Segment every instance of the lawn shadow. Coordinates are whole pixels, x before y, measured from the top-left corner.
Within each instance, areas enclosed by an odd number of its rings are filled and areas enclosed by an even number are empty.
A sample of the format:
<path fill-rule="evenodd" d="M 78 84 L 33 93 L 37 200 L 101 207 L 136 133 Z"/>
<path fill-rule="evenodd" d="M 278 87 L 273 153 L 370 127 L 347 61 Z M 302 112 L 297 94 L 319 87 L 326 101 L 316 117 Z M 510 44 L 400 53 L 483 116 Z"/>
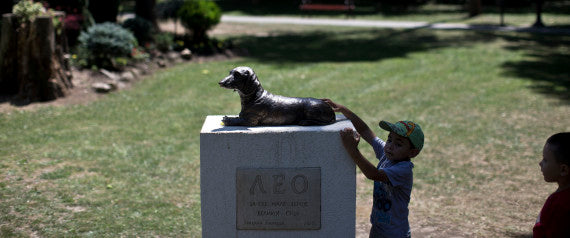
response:
<path fill-rule="evenodd" d="M 432 50 L 439 48 L 468 45 L 481 41 L 487 41 L 486 37 L 474 36 L 472 32 L 467 32 L 450 37 L 441 37 L 432 31 L 416 28 L 403 30 L 381 29 L 372 29 L 352 30 L 339 32 L 317 31 L 298 33 L 285 33 L 261 37 L 255 36 L 242 36 L 232 39 L 242 47 L 247 48 L 251 54 L 247 57 L 263 62 L 286 63 L 341 62 L 375 61 L 389 58 L 404 57 L 411 53 Z"/>
<path fill-rule="evenodd" d="M 501 36 L 512 44 L 506 49 L 513 50 L 524 50 L 528 52 L 524 60 L 507 62 L 502 65 L 505 71 L 505 75 L 529 79 L 535 83 L 530 87 L 535 91 L 539 93 L 552 96 L 562 100 L 566 103 L 570 103 L 570 70 L 568 67 L 570 64 L 570 51 L 566 47 L 570 45 L 570 37 L 550 37 L 546 35 L 534 34 L 518 34 Z"/>
<path fill-rule="evenodd" d="M 434 30 L 418 28 L 400 30 L 394 29 L 352 29 L 344 31 L 314 31 L 298 33 L 277 33 L 266 36 L 239 36 L 232 39 L 241 47 L 247 48 L 250 53 L 248 57 L 257 61 L 281 64 L 285 63 L 294 64 L 299 63 L 376 61 L 385 59 L 403 57 L 415 52 L 429 51 L 449 47 L 463 47 L 483 42 L 490 42 L 501 38 L 509 43 L 504 47 L 508 50 L 527 52 L 527 56 L 520 60 L 507 62 L 502 65 L 503 75 L 532 80 L 531 88 L 538 93 L 556 97 L 566 103 L 570 103 L 570 52 L 567 48 L 570 43 L 570 36 L 533 33 L 519 33 L 495 31 L 464 31 L 460 34 L 438 34 Z"/>

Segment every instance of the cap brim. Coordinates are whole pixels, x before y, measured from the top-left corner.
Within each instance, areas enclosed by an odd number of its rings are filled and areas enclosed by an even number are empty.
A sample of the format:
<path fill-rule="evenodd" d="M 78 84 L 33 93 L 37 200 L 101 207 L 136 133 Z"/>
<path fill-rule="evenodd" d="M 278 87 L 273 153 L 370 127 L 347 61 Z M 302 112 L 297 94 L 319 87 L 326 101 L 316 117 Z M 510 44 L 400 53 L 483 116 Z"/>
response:
<path fill-rule="evenodd" d="M 379 124 L 379 126 L 383 129 L 387 131 L 389 131 L 393 132 L 394 130 L 395 125 L 386 121 L 380 121 Z"/>

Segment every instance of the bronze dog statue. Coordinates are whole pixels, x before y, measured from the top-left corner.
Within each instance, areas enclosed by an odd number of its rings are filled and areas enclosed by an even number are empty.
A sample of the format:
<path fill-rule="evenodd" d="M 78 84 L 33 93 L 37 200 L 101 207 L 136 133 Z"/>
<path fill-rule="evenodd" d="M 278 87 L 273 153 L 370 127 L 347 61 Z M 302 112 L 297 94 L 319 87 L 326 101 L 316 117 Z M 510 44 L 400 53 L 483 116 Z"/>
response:
<path fill-rule="evenodd" d="M 255 73 L 251 68 L 242 66 L 232 69 L 229 75 L 219 82 L 219 85 L 224 88 L 231 89 L 239 93 L 241 101 L 241 111 L 238 117 L 229 117 L 225 116 L 222 121 L 227 126 L 247 126 L 270 125 L 300 125 L 304 126 L 317 125 L 324 125 L 334 123 L 336 119 L 335 114 L 331 106 L 319 99 L 311 98 L 286 97 L 278 95 L 274 95 L 263 89 Z"/>

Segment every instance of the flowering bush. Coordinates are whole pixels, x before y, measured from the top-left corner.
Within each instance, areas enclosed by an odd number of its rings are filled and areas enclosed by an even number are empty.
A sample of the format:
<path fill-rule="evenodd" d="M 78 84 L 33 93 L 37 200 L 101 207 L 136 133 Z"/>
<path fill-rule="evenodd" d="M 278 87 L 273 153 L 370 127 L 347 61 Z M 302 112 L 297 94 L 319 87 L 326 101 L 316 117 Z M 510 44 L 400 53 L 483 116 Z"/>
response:
<path fill-rule="evenodd" d="M 31 0 L 23 0 L 14 5 L 12 12 L 23 21 L 27 22 L 31 20 L 35 17 L 41 15 L 41 14 L 46 12 L 45 9 L 41 3 L 35 3 Z"/>
<path fill-rule="evenodd" d="M 64 26 L 66 30 L 80 30 L 82 26 L 83 20 L 83 16 L 80 14 L 66 14 L 64 21 Z"/>

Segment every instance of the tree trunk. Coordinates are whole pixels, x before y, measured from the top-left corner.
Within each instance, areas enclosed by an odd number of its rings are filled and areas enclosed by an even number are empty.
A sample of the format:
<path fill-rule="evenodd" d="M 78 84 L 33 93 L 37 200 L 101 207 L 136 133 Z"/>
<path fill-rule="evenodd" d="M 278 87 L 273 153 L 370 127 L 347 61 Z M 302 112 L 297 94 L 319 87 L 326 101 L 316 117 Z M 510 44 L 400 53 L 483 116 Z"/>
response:
<path fill-rule="evenodd" d="M 147 20 L 152 23 L 155 30 L 159 30 L 156 18 L 155 10 L 156 0 L 136 0 L 135 11 L 136 16 L 141 17 Z"/>
<path fill-rule="evenodd" d="M 18 19 L 10 14 L 4 14 L 2 20 L 2 35 L 0 35 L 0 93 L 10 95 L 17 94 L 19 89 L 17 77 L 18 73 L 18 69 L 17 65 L 18 59 L 18 33 L 15 29 L 19 27 Z"/>
<path fill-rule="evenodd" d="M 468 0 L 468 6 L 469 17 L 473 17 L 479 15 L 482 11 L 482 9 L 481 0 Z"/>
<path fill-rule="evenodd" d="M 543 27 L 545 26 L 543 22 L 542 21 L 541 15 L 542 11 L 542 5 L 543 7 L 544 0 L 535 0 L 536 6 L 536 20 L 534 24 L 533 23 L 533 27 Z"/>
<path fill-rule="evenodd" d="M 0 61 L 2 68 L 0 71 L 0 81 L 3 89 L 5 85 L 8 93 L 17 93 L 17 100 L 22 103 L 28 103 L 36 101 L 47 101 L 55 99 L 59 97 L 64 97 L 73 86 L 71 80 L 71 75 L 68 63 L 64 58 L 64 52 L 66 45 L 64 34 L 57 35 L 54 28 L 51 16 L 37 17 L 33 21 L 19 25 L 18 19 L 10 13 L 3 16 L 3 33 L 9 36 L 2 36 L 2 40 L 0 44 Z"/>
<path fill-rule="evenodd" d="M 89 3 L 88 10 L 90 11 L 91 15 L 96 23 L 113 22 L 114 24 L 117 20 L 118 11 L 119 7 L 119 0 L 90 0 Z"/>

